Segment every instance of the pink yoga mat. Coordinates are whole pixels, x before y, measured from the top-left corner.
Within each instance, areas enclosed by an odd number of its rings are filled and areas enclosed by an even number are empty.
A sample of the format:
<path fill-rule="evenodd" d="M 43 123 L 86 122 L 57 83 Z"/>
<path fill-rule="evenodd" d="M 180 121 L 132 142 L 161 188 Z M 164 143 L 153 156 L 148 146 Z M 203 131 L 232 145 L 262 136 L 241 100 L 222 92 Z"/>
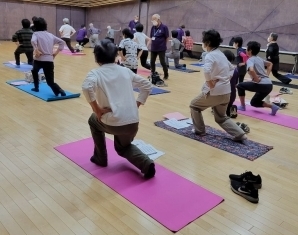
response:
<path fill-rule="evenodd" d="M 270 115 L 271 111 L 271 109 L 267 108 L 257 108 L 247 105 L 246 106 L 246 111 L 242 111 L 238 110 L 238 113 L 247 116 L 262 120 L 273 123 L 279 125 L 298 130 L 298 118 L 296 117 L 291 116 L 287 115 L 281 113 L 281 110 L 278 110 L 276 115 L 274 116 Z M 236 105 L 240 105 L 240 103 L 236 101 L 236 102 L 233 103 Z"/>
<path fill-rule="evenodd" d="M 80 55 L 87 55 L 85 53 L 79 52 L 73 53 L 68 50 L 62 50 L 61 53 L 62 54 L 75 56 Z"/>
<path fill-rule="evenodd" d="M 108 153 L 109 165 L 105 168 L 97 166 L 89 161 L 93 153 L 94 145 L 92 139 L 90 138 L 56 147 L 55 149 L 71 160 L 108 186 L 170 230 L 175 232 L 178 231 L 188 224 L 204 214 L 222 202 L 222 198 L 161 166 L 156 163 L 156 173 L 155 177 L 149 180 L 145 180 L 139 170 L 124 159 L 118 156 L 114 149 L 114 144 L 112 140 L 106 138 Z"/>

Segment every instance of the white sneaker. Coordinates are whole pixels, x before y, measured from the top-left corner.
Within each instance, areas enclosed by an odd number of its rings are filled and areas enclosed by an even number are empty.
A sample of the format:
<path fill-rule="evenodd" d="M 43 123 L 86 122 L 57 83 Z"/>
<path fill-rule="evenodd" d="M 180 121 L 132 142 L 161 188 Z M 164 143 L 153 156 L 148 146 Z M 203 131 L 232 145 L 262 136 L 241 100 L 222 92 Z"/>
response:
<path fill-rule="evenodd" d="M 293 93 L 290 89 L 286 87 L 282 87 L 279 92 L 279 93 L 284 94 L 293 94 Z"/>

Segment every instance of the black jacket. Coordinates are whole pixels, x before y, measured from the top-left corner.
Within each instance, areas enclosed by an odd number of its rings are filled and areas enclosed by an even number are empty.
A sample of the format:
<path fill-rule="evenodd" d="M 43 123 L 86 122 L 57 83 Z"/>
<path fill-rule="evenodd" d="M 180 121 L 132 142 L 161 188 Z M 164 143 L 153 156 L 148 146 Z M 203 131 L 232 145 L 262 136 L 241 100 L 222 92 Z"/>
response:
<path fill-rule="evenodd" d="M 273 68 L 271 69 L 276 70 L 280 69 L 279 68 L 279 47 L 277 43 L 273 43 L 269 44 L 267 49 L 266 52 L 266 59 L 272 63 L 273 64 Z"/>

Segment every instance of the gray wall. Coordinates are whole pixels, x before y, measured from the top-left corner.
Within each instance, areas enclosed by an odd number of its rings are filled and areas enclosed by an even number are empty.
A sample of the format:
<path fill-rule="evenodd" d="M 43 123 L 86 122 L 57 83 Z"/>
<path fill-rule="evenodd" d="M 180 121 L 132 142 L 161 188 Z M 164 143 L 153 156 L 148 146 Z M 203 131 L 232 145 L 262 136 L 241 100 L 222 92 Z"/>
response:
<path fill-rule="evenodd" d="M 79 29 L 81 24 L 85 23 L 86 13 L 84 8 L 53 5 L 48 4 L 26 3 L 22 3 L 14 1 L 0 1 L 0 39 L 5 40 L 10 39 L 15 32 L 21 28 L 21 20 L 25 18 L 29 19 L 31 21 L 32 16 L 40 16 L 46 19 L 48 26 L 48 31 L 54 34 L 59 36 L 58 31 L 61 25 L 63 24 L 62 19 L 65 18 L 69 18 L 72 25 L 76 30 Z"/>
<path fill-rule="evenodd" d="M 242 36 L 245 43 L 251 40 L 257 40 L 262 44 L 262 48 L 266 47 L 268 34 L 274 31 L 279 34 L 279 43 L 281 50 L 292 51 L 298 51 L 298 4 L 297 0 L 161 0 L 151 0 L 149 4 L 144 3 L 142 7 L 140 18 L 142 23 L 151 27 L 151 23 L 150 19 L 152 14 L 157 13 L 161 15 L 163 23 L 169 26 L 169 29 L 176 29 L 180 24 L 185 24 L 196 41 L 201 41 L 201 35 L 202 31 L 212 28 L 217 29 L 221 34 L 224 40 L 223 44 L 227 44 L 233 36 Z M 129 21 L 139 12 L 138 1 L 135 2 L 87 9 L 87 22 L 92 22 L 97 26 L 104 30 L 101 37 L 105 37 L 106 26 L 110 25 L 116 28 L 120 26 L 123 28 L 127 26 Z"/>

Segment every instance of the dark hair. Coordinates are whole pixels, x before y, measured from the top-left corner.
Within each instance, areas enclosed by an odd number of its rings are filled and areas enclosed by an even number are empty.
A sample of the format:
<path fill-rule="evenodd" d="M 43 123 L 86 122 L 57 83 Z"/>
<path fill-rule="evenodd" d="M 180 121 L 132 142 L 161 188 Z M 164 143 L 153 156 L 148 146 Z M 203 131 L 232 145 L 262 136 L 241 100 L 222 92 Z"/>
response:
<path fill-rule="evenodd" d="M 96 62 L 100 64 L 105 64 L 114 63 L 117 53 L 118 53 L 116 45 L 109 40 L 108 39 L 104 39 L 98 41 L 94 49 L 94 53 Z"/>
<path fill-rule="evenodd" d="M 185 25 L 181 25 L 181 28 L 184 29 L 185 27 Z"/>
<path fill-rule="evenodd" d="M 28 19 L 24 19 L 20 22 L 22 23 L 22 27 L 26 29 L 30 28 L 30 21 Z"/>
<path fill-rule="evenodd" d="M 205 31 L 203 33 L 203 37 L 202 42 L 206 44 L 206 46 L 208 46 L 212 48 L 216 48 L 219 47 L 220 43 L 224 42 L 223 41 L 220 35 L 216 30 L 212 29 L 211 30 Z"/>
<path fill-rule="evenodd" d="M 246 50 L 248 51 L 251 51 L 251 54 L 255 56 L 260 52 L 261 44 L 255 41 L 250 41 L 249 43 L 248 41 L 247 48 Z"/>
<path fill-rule="evenodd" d="M 239 48 L 241 48 L 243 44 L 243 38 L 241 37 L 235 37 L 234 39 L 234 43 L 236 43 Z"/>
<path fill-rule="evenodd" d="M 138 23 L 135 27 L 137 32 L 143 32 L 144 27 L 143 26 L 141 23 Z"/>
<path fill-rule="evenodd" d="M 34 22 L 35 31 L 46 31 L 47 29 L 47 23 L 44 18 L 38 17 L 40 18 L 38 18 L 35 20 L 34 20 L 33 24 Z"/>
<path fill-rule="evenodd" d="M 82 23 L 81 28 L 84 28 L 85 26 L 85 24 L 83 24 Z"/>
<path fill-rule="evenodd" d="M 190 36 L 190 31 L 188 30 L 186 30 L 185 33 L 186 36 Z"/>
<path fill-rule="evenodd" d="M 235 57 L 234 52 L 233 54 L 230 50 L 226 50 L 224 51 L 223 52 L 223 53 L 227 58 L 229 62 L 233 62 L 235 59 Z"/>
<path fill-rule="evenodd" d="M 33 16 L 32 18 L 32 22 L 38 18 L 39 17 Z"/>
<path fill-rule="evenodd" d="M 272 37 L 273 41 L 277 41 L 278 37 L 278 34 L 274 33 L 271 33 L 270 36 Z"/>
<path fill-rule="evenodd" d="M 131 33 L 130 29 L 126 28 L 122 30 L 122 33 L 126 39 L 127 38 L 133 39 L 134 37 L 135 36 Z"/>
<path fill-rule="evenodd" d="M 171 33 L 173 38 L 177 38 L 178 36 L 178 31 L 176 30 L 172 30 Z"/>

